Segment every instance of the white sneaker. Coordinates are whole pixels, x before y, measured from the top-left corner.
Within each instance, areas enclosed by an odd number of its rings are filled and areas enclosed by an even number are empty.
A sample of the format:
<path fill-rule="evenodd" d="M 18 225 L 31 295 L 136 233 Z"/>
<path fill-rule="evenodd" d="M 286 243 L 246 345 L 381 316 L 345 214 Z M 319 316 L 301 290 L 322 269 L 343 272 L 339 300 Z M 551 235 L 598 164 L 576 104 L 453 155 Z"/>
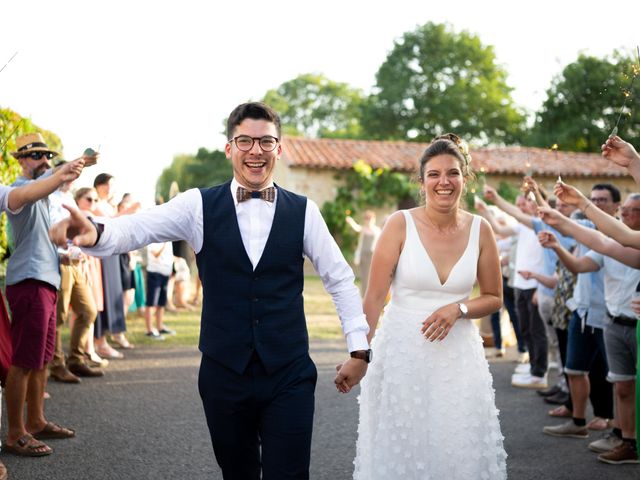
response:
<path fill-rule="evenodd" d="M 523 363 L 517 365 L 514 371 L 514 373 L 519 374 L 529 374 L 531 366 L 527 363 Z"/>
<path fill-rule="evenodd" d="M 611 432 L 607 432 L 602 438 L 593 442 L 589 443 L 588 448 L 593 451 L 599 453 L 603 453 L 608 452 L 612 450 L 622 444 L 622 439 L 615 435 Z"/>
<path fill-rule="evenodd" d="M 530 374 L 528 375 L 514 375 L 512 378 L 512 386 L 516 387 L 525 388 L 540 389 L 544 389 L 548 388 L 547 378 L 546 375 L 543 377 L 538 377 Z"/>

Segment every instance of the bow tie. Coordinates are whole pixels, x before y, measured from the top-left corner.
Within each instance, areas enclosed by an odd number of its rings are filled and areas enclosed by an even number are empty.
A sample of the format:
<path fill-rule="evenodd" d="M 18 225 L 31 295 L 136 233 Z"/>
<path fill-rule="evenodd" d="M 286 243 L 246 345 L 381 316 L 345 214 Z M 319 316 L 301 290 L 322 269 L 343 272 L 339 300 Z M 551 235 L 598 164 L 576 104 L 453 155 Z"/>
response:
<path fill-rule="evenodd" d="M 275 198 L 275 187 L 269 187 L 264 189 L 260 191 L 251 191 L 239 186 L 236 193 L 236 198 L 239 203 L 247 200 L 253 198 L 261 199 L 271 203 L 273 203 Z"/>

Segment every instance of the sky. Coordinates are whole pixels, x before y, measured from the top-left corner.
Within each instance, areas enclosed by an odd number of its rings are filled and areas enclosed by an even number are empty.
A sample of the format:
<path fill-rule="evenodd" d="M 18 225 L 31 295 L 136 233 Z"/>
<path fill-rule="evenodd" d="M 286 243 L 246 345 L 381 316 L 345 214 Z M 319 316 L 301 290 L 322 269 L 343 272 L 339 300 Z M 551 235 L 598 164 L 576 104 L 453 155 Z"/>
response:
<path fill-rule="evenodd" d="M 256 1 L 139 1 L 0 0 L 1 18 L 0 69 L 15 52 L 19 52 L 0 74 L 0 106 L 13 109 L 39 126 L 60 135 L 66 159 L 77 158 L 88 145 L 101 151 L 100 164 L 84 172 L 77 185 L 89 185 L 100 171 L 115 175 L 116 198 L 129 191 L 146 205 L 153 203 L 156 179 L 178 153 L 196 153 L 197 148 L 224 149 L 223 121 L 235 106 L 248 100 L 260 100 L 267 91 L 303 73 L 321 73 L 329 78 L 371 92 L 377 70 L 402 34 L 428 22 L 449 23 L 455 31 L 466 30 L 479 36 L 484 45 L 493 45 L 498 63 L 506 69 L 515 102 L 531 111 L 538 109 L 554 76 L 582 53 L 604 57 L 619 48 L 632 52 L 640 42 L 640 3 L 636 0 L 567 2 L 543 0 L 532 2 L 477 0 L 390 0 Z"/>

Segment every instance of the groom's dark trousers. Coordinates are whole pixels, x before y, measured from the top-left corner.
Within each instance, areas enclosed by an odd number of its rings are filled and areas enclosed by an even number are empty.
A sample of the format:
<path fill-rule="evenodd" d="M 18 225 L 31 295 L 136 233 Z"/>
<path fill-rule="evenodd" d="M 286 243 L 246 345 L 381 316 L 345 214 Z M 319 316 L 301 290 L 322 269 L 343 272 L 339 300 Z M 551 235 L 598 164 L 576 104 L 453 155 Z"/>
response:
<path fill-rule="evenodd" d="M 216 458 L 226 480 L 276 480 L 309 478 L 309 460 L 317 371 L 308 354 L 308 338 L 303 306 L 303 242 L 306 198 L 279 188 L 272 227 L 261 258 L 254 268 L 245 250 L 239 229 L 233 200 L 228 184 L 201 190 L 203 201 L 203 247 L 196 257 L 203 288 L 203 306 L 199 349 L 203 354 L 199 377 L 199 388 Z"/>

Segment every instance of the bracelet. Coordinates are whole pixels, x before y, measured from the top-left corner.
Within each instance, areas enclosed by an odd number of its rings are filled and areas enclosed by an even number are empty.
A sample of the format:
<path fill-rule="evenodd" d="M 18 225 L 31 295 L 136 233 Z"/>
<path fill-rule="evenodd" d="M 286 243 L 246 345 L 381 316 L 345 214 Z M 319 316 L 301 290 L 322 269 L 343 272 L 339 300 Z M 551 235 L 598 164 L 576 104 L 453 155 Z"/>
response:
<path fill-rule="evenodd" d="M 104 230 L 104 226 L 103 224 L 99 224 L 91 217 L 89 216 L 85 218 L 87 218 L 95 228 L 97 233 L 97 237 L 95 242 L 94 243 L 90 248 L 95 247 L 98 243 Z"/>
<path fill-rule="evenodd" d="M 583 214 L 587 215 L 586 214 L 587 210 L 593 203 L 590 201 L 589 200 L 583 211 Z"/>

